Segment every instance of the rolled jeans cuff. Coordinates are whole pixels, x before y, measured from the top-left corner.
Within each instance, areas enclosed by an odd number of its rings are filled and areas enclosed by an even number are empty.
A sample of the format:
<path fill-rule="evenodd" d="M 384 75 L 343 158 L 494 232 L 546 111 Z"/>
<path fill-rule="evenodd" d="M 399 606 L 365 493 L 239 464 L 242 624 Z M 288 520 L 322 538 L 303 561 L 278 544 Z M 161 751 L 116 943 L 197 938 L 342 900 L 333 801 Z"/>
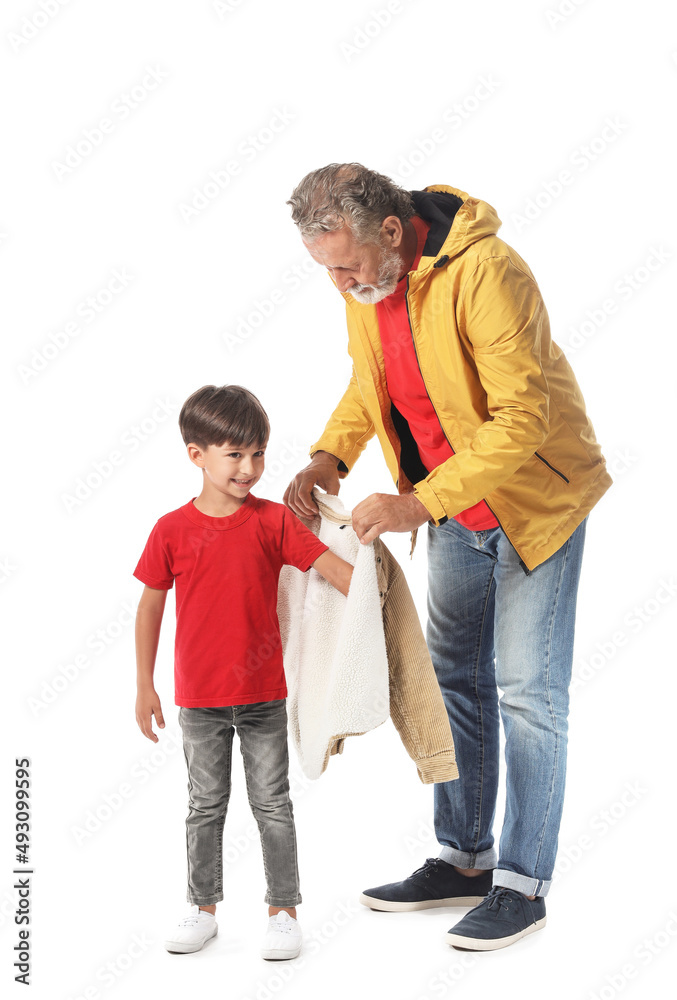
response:
<path fill-rule="evenodd" d="M 214 905 L 223 901 L 224 898 L 223 893 L 219 893 L 203 897 L 192 895 L 189 891 L 186 896 L 187 901 L 192 905 L 204 906 L 209 905 Z"/>
<path fill-rule="evenodd" d="M 493 886 L 497 886 L 511 889 L 519 891 L 527 895 L 545 897 L 548 893 L 552 884 L 552 880 L 540 880 L 529 877 L 507 870 L 498 868 L 494 871 L 493 880 Z"/>
<path fill-rule="evenodd" d="M 498 860 L 496 851 L 492 848 L 479 853 L 468 853 L 446 846 L 442 846 L 439 856 L 439 858 L 447 863 L 461 868 L 468 869 L 476 868 L 479 869 L 490 870 L 495 868 Z"/>
<path fill-rule="evenodd" d="M 265 893 L 264 902 L 270 906 L 288 908 L 293 908 L 302 902 L 302 898 L 300 893 L 293 898 L 275 897 L 270 895 L 270 893 Z"/>

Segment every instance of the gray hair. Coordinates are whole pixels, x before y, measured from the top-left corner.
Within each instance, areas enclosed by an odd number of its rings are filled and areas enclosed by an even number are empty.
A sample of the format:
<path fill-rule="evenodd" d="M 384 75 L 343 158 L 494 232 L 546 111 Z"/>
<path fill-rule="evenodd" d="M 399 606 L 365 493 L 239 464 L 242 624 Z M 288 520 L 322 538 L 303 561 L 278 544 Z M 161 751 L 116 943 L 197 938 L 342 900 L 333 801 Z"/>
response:
<path fill-rule="evenodd" d="M 339 230 L 348 225 L 359 244 L 378 243 L 381 223 L 387 216 L 396 215 L 402 223 L 416 213 L 411 194 L 398 186 L 388 177 L 369 169 L 358 163 L 333 163 L 307 174 L 295 188 L 287 204 L 292 205 L 292 218 L 305 242 L 311 242 L 323 234 Z"/>

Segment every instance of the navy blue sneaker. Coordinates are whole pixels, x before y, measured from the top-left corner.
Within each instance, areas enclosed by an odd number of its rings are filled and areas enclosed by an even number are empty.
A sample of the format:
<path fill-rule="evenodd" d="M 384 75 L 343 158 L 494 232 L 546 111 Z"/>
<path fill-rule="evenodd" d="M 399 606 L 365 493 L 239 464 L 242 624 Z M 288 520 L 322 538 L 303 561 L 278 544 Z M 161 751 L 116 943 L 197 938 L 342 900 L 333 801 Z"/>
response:
<path fill-rule="evenodd" d="M 541 897 L 531 900 L 521 892 L 495 885 L 485 899 L 459 921 L 447 934 L 447 942 L 456 948 L 484 951 L 500 949 L 545 926 L 546 922 L 545 900 Z"/>
<path fill-rule="evenodd" d="M 443 906 L 474 906 L 482 901 L 491 888 L 493 869 L 476 876 L 466 876 L 456 871 L 455 867 L 439 858 L 428 858 L 424 865 L 403 881 L 389 884 L 366 890 L 359 897 L 360 902 L 375 910 L 394 912 L 410 911 Z"/>

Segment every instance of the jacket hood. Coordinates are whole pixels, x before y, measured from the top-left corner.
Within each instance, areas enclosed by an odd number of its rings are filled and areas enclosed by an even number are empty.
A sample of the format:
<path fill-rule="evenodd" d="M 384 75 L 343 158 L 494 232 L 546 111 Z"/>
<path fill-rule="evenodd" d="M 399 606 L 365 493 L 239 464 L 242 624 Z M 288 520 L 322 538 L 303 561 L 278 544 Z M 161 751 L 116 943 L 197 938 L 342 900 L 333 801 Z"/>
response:
<path fill-rule="evenodd" d="M 471 245 L 482 238 L 496 234 L 502 223 L 496 211 L 489 203 L 472 197 L 462 190 L 444 185 L 431 185 L 420 191 L 411 191 L 417 215 L 431 225 L 416 274 L 422 273 L 431 267 L 440 266 L 467 249 Z"/>
<path fill-rule="evenodd" d="M 437 267 L 443 266 L 450 260 L 484 237 L 495 235 L 503 224 L 495 209 L 487 202 L 472 197 L 466 192 L 447 185 L 433 185 L 411 192 L 416 212 L 430 227 L 418 267 L 412 274 L 418 277 Z M 376 307 L 359 303 L 347 292 L 341 292 L 348 305 L 358 309 L 372 309 Z"/>

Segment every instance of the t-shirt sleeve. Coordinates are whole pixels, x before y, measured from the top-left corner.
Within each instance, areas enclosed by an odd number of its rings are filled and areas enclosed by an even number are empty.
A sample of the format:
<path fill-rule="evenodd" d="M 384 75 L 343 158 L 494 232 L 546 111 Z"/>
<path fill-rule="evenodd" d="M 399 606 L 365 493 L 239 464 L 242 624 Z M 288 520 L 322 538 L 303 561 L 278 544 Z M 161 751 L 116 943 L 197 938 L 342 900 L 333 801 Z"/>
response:
<path fill-rule="evenodd" d="M 283 563 L 294 566 L 304 572 L 309 569 L 312 564 L 328 547 L 308 528 L 301 521 L 298 517 L 285 507 L 283 513 L 283 523 L 281 551 Z"/>
<path fill-rule="evenodd" d="M 173 587 L 174 579 L 160 521 L 153 528 L 133 575 L 147 586 L 155 589 L 168 590 Z"/>

